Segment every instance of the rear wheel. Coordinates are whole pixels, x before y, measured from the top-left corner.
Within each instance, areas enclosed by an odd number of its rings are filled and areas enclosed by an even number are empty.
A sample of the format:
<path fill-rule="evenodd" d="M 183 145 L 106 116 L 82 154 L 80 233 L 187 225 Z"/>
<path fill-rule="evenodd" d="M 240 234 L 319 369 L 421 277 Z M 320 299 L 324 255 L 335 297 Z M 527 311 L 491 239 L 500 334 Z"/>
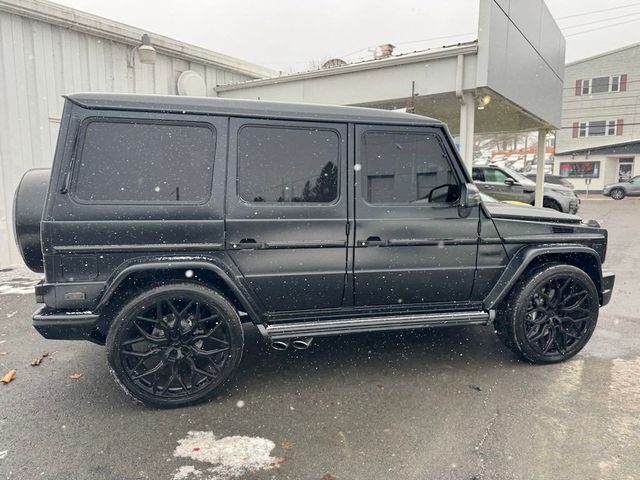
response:
<path fill-rule="evenodd" d="M 216 391 L 235 371 L 241 359 L 244 341 L 241 323 L 236 311 L 230 302 L 218 292 L 196 284 L 176 283 L 153 288 L 134 298 L 124 306 L 112 324 L 107 337 L 107 353 L 110 370 L 123 389 L 137 400 L 147 405 L 162 408 L 184 406 L 202 401 L 212 396 Z"/>
<path fill-rule="evenodd" d="M 599 310 L 598 294 L 594 284 L 590 277 L 579 268 L 568 265 L 553 265 L 535 271 L 517 286 L 503 305 L 496 320 L 496 331 L 505 345 L 531 362 L 545 364 L 563 361 L 577 354 L 589 340 L 596 326 Z"/>
<path fill-rule="evenodd" d="M 610 196 L 615 200 L 621 200 L 625 198 L 626 194 L 624 190 L 620 188 L 615 188 L 610 191 Z"/>

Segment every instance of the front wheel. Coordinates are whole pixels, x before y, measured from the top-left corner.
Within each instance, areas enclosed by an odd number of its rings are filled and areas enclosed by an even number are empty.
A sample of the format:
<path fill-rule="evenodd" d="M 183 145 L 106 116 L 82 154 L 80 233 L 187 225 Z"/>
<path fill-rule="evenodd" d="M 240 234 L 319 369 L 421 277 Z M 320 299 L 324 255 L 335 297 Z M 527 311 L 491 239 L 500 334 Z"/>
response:
<path fill-rule="evenodd" d="M 543 364 L 562 362 L 577 354 L 586 344 L 594 331 L 598 319 L 599 307 L 598 293 L 592 280 L 582 269 L 568 265 L 553 265 L 534 272 L 517 286 L 500 310 L 496 322 L 496 331 L 505 345 L 531 362 Z"/>
<path fill-rule="evenodd" d="M 621 200 L 625 198 L 626 194 L 624 190 L 620 188 L 615 188 L 611 190 L 610 195 L 614 200 Z"/>
<path fill-rule="evenodd" d="M 175 283 L 153 288 L 130 300 L 115 318 L 107 337 L 107 357 L 111 372 L 120 386 L 135 399 L 149 406 L 164 408 L 177 407 L 193 404 L 211 397 L 216 391 L 235 371 L 242 356 L 244 340 L 240 319 L 232 304 L 218 292 L 196 284 Z"/>
<path fill-rule="evenodd" d="M 549 208 L 562 212 L 562 208 L 558 202 L 552 199 L 545 197 L 543 200 L 543 207 L 545 208 Z"/>

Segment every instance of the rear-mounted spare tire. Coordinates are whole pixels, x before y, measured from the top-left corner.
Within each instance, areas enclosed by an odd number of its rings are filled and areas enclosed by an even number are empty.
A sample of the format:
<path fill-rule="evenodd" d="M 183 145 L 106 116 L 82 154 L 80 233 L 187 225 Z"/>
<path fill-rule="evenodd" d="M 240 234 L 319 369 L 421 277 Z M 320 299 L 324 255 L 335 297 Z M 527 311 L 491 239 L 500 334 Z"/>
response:
<path fill-rule="evenodd" d="M 41 273 L 44 271 L 43 258 L 40 231 L 40 225 L 51 173 L 50 169 L 33 169 L 25 173 L 21 180 L 15 193 L 13 206 L 14 234 L 18 248 L 27 267 L 33 271 Z"/>

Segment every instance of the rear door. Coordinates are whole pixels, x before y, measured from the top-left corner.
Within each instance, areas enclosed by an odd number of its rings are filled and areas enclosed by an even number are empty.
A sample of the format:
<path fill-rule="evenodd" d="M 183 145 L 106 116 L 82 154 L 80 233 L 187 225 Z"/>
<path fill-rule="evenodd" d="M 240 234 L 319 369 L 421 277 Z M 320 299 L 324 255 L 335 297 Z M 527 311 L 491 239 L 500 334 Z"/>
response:
<path fill-rule="evenodd" d="M 465 180 L 458 163 L 454 161 L 454 153 L 442 129 L 410 127 L 356 126 L 355 200 L 355 241 L 353 247 L 355 305 L 390 306 L 450 304 L 469 300 L 473 285 L 478 239 L 478 206 L 461 218 L 457 205 L 459 193 L 446 200 L 429 195 L 443 185 L 451 185 L 458 189 Z"/>
<path fill-rule="evenodd" d="M 229 171 L 227 183 L 226 248 L 267 312 L 274 312 L 341 307 L 345 284 L 347 244 L 347 185 L 344 179 L 347 154 L 347 128 L 345 124 L 243 119 L 235 118 L 230 123 Z"/>

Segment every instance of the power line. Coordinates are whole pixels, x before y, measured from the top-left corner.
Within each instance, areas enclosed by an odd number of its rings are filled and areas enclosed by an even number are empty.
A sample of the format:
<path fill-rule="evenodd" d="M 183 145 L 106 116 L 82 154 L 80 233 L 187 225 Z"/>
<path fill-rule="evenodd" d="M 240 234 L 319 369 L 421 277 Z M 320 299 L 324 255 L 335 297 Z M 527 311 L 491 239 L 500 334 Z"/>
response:
<path fill-rule="evenodd" d="M 606 25 L 586 30 L 579 32 L 571 33 L 567 35 L 565 35 L 565 38 L 567 38 L 595 31 L 604 29 L 621 25 L 630 23 L 635 22 L 640 20 L 640 18 L 635 18 L 637 19 L 633 19 L 609 25 Z"/>
<path fill-rule="evenodd" d="M 575 14 L 559 17 L 556 19 L 557 21 L 566 20 L 565 19 L 578 17 L 591 15 L 597 13 L 607 12 L 608 11 L 619 10 L 630 7 L 640 5 L 640 2 L 635 2 L 633 3 L 615 7 L 611 7 L 603 9 Z"/>
<path fill-rule="evenodd" d="M 601 19 L 591 21 L 579 24 L 567 26 L 565 27 L 561 27 L 561 30 L 565 30 L 570 29 L 586 26 L 618 19 L 625 18 L 632 16 L 640 15 L 640 12 L 631 12 L 626 14 L 618 16 Z"/>

